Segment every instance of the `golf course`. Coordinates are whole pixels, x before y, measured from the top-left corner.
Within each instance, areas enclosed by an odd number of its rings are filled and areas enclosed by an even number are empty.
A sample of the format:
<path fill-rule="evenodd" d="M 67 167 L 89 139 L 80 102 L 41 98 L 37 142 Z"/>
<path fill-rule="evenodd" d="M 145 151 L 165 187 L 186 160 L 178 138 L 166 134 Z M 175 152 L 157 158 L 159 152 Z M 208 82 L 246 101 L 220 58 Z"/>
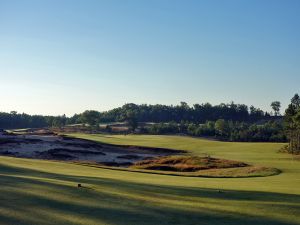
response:
<path fill-rule="evenodd" d="M 43 224 L 58 224 L 119 225 L 174 224 L 196 225 L 209 224 L 248 225 L 252 224 L 263 225 L 277 225 L 300 224 L 300 159 L 290 154 L 277 152 L 286 144 L 278 143 L 255 143 L 225 142 L 196 138 L 180 136 L 146 135 L 114 135 L 73 133 L 68 136 L 109 144 L 154 147 L 182 150 L 186 150 L 188 155 L 195 156 L 207 155 L 230 160 L 236 160 L 255 165 L 276 168 L 281 171 L 277 175 L 262 177 L 234 178 L 214 178 L 178 176 L 159 174 L 144 173 L 114 168 L 99 168 L 92 166 L 74 164 L 76 163 L 0 156 L 0 162 L 0 224 L 16 224 L 20 225 Z"/>
<path fill-rule="evenodd" d="M 22 1 L 0 0 L 0 74 L 1 90 L 0 113 L 0 225 L 300 225 L 300 28 L 300 0 L 253 0 L 249 1 L 235 0 L 88 0 L 84 1 L 30 0 Z"/>

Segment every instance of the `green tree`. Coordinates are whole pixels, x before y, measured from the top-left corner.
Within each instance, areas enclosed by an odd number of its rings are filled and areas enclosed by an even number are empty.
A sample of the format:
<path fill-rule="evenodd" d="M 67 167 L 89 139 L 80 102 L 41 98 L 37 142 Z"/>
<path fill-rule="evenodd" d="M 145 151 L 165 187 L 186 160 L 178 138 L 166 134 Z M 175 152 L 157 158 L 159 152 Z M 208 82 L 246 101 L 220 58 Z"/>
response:
<path fill-rule="evenodd" d="M 280 113 L 281 103 L 279 101 L 275 101 L 271 103 L 271 106 L 274 112 L 275 117 L 276 116 L 280 115 Z"/>
<path fill-rule="evenodd" d="M 132 110 L 128 110 L 126 113 L 125 119 L 128 125 L 130 130 L 133 132 L 135 131 L 138 126 L 138 122 L 136 113 L 134 113 L 136 112 Z"/>
<path fill-rule="evenodd" d="M 60 128 L 64 126 L 65 126 L 66 122 L 66 116 L 64 115 L 62 116 L 58 116 L 53 118 L 52 121 L 52 126 L 55 127 L 60 127 Z"/>
<path fill-rule="evenodd" d="M 291 104 L 293 104 L 296 108 L 300 108 L 300 98 L 298 94 L 295 94 L 293 98 L 291 100 Z"/>
<path fill-rule="evenodd" d="M 223 119 L 218 119 L 215 123 L 215 129 L 217 134 L 221 136 L 225 137 L 229 136 L 229 126 L 228 122 Z"/>
<path fill-rule="evenodd" d="M 100 116 L 101 116 L 100 112 L 93 110 L 87 110 L 81 114 L 80 119 L 83 123 L 87 123 L 89 125 L 93 127 L 94 126 L 98 125 L 100 121 Z"/>
<path fill-rule="evenodd" d="M 300 152 L 300 99 L 298 94 L 295 94 L 293 98 L 292 97 L 291 102 L 285 112 L 285 127 L 287 135 L 289 139 L 289 150 L 291 153 L 295 153 L 299 154 Z"/>

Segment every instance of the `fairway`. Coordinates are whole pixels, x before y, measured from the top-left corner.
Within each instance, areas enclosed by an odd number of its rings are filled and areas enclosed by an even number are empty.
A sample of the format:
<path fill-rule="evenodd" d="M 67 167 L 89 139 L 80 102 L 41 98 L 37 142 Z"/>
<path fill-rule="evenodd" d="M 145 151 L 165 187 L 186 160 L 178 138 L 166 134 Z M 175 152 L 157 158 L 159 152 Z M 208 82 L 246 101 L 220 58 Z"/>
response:
<path fill-rule="evenodd" d="M 179 224 L 190 225 L 211 224 L 246 225 L 250 224 L 267 225 L 277 225 L 300 224 L 300 161 L 295 159 L 290 155 L 277 152 L 285 144 L 275 143 L 238 143 L 222 142 L 186 137 L 171 136 L 121 135 L 99 135 L 69 134 L 69 135 L 112 144 L 125 145 L 135 145 L 188 150 L 191 155 L 199 155 L 208 154 L 214 157 L 237 160 L 264 166 L 274 167 L 279 169 L 283 172 L 277 176 L 250 178 L 212 178 L 184 177 L 139 173 L 106 169 L 102 169 L 66 163 L 6 157 L 0 157 L 0 203 L 0 224 L 91 224 L 110 225 Z M 83 188 L 77 188 L 78 183 L 82 184 Z"/>
<path fill-rule="evenodd" d="M 274 1 L 205 1 L 201 0 L 179 1 L 140 0 L 88 1 L 22 1 L 0 0 L 0 69 L 2 88 L 0 110 L 0 225 L 300 225 L 300 65 L 299 61 L 300 39 L 300 0 Z"/>

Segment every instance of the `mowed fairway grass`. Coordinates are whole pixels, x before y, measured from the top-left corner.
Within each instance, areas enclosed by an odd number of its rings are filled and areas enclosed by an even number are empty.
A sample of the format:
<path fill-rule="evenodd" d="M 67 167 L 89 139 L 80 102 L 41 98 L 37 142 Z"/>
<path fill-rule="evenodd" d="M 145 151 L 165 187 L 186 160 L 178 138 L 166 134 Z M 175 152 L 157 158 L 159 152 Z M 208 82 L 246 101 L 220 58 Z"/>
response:
<path fill-rule="evenodd" d="M 114 144 L 160 147 L 187 150 L 194 155 L 210 154 L 211 156 L 237 160 L 253 164 L 278 168 L 283 172 L 277 176 L 246 178 L 207 178 L 172 176 L 103 169 L 66 163 L 5 157 L 0 157 L 0 224 L 66 224 L 144 225 L 148 224 L 155 225 L 175 224 L 198 225 L 204 224 L 219 225 L 223 224 L 230 225 L 277 225 L 300 224 L 300 161 L 295 159 L 290 155 L 277 152 L 284 144 L 268 143 L 230 143 L 204 140 L 195 138 L 171 136 L 121 135 L 96 135 L 70 134 L 70 135 L 97 141 Z M 78 183 L 82 184 L 84 188 L 77 188 Z"/>

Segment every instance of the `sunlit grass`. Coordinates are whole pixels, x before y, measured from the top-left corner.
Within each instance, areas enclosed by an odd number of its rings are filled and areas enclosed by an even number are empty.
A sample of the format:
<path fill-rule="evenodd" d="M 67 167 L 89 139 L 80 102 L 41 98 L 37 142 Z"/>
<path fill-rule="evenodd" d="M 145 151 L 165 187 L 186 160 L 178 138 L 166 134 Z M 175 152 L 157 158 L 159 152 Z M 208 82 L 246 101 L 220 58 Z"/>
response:
<path fill-rule="evenodd" d="M 0 157 L 0 224 L 16 224 L 20 225 L 45 224 L 76 224 L 125 225 L 182 224 L 247 225 L 277 225 L 300 224 L 300 161 L 293 160 L 291 156 L 283 153 L 276 153 L 283 144 L 239 143 L 227 143 L 210 141 L 185 137 L 159 136 L 104 136 L 96 135 L 86 136 L 82 137 L 115 144 L 152 146 L 157 147 L 164 147 L 188 150 L 193 154 L 198 155 L 208 154 L 225 158 L 243 161 L 277 168 L 283 171 L 280 175 L 267 177 L 247 178 L 209 178 L 183 177 L 138 173 L 97 168 L 66 163 L 5 157 Z M 78 183 L 82 184 L 83 188 L 77 188 Z"/>

